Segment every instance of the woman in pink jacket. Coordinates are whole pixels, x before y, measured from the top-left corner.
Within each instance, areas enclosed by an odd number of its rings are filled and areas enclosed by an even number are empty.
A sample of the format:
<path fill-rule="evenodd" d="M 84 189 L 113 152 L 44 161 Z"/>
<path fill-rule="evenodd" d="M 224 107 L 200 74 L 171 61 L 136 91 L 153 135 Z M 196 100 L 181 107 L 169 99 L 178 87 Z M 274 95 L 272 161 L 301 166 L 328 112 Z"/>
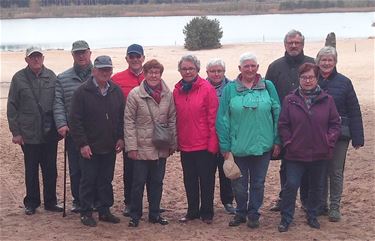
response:
<path fill-rule="evenodd" d="M 211 86 L 209 82 L 199 76 L 200 62 L 194 55 L 186 55 L 181 58 L 178 64 L 178 70 L 183 78 L 175 85 L 173 94 L 176 107 L 177 121 L 177 130 L 178 148 L 181 152 L 181 159 L 183 172 L 184 184 L 186 192 L 188 205 L 188 212 L 179 222 L 186 222 L 194 219 L 201 218 L 204 223 L 212 224 L 213 214 L 214 183 L 215 177 L 215 163 L 214 156 L 218 151 L 218 141 L 215 126 L 216 115 L 218 107 L 218 100 L 215 89 Z"/>

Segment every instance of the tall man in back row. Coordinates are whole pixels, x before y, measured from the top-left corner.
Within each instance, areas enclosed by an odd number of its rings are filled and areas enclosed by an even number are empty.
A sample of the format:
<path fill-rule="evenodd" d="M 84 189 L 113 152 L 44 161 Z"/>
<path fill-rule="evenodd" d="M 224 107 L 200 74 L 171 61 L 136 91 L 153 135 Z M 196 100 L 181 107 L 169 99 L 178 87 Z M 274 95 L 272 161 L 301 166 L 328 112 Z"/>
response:
<path fill-rule="evenodd" d="M 269 66 L 265 78 L 272 81 L 276 89 L 279 96 L 281 105 L 282 105 L 284 97 L 291 91 L 299 87 L 298 70 L 301 65 L 307 62 L 314 63 L 314 59 L 305 55 L 303 51 L 305 39 L 301 32 L 295 30 L 291 30 L 284 36 L 284 42 L 285 52 L 284 56 L 274 61 Z M 279 198 L 276 202 L 274 207 L 271 208 L 271 211 L 280 211 L 280 208 L 282 193 L 287 178 L 285 170 L 285 165 L 283 160 L 281 160 L 280 173 L 280 182 L 281 190 L 279 194 Z M 308 176 L 305 172 L 300 189 L 300 198 L 303 208 L 306 204 L 308 193 L 307 181 Z"/>

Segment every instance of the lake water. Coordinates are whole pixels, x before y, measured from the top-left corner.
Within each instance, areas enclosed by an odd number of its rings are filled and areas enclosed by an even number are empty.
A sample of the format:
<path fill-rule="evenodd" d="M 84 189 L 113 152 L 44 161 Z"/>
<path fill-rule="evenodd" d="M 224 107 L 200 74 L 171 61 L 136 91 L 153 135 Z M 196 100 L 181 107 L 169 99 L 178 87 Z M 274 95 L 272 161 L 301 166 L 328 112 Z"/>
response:
<path fill-rule="evenodd" d="M 31 19 L 1 20 L 1 50 L 17 50 L 24 49 L 30 45 L 38 45 L 43 48 L 64 49 L 70 49 L 73 41 L 84 38 L 92 48 L 125 47 L 133 43 L 138 43 L 145 46 L 166 46 L 177 45 L 182 46 L 184 42 L 183 28 L 194 16 L 174 16 L 172 17 L 120 17 L 98 18 L 55 18 Z M 370 36 L 375 36 L 375 28 L 370 26 L 375 20 L 375 12 L 366 12 L 364 13 L 343 13 L 297 14 L 252 15 L 230 16 L 208 16 L 209 19 L 218 18 L 223 31 L 222 44 L 253 42 L 281 42 L 286 32 L 292 29 L 300 30 L 305 36 L 308 41 L 323 40 L 329 32 L 335 32 L 338 38 L 366 38 Z"/>

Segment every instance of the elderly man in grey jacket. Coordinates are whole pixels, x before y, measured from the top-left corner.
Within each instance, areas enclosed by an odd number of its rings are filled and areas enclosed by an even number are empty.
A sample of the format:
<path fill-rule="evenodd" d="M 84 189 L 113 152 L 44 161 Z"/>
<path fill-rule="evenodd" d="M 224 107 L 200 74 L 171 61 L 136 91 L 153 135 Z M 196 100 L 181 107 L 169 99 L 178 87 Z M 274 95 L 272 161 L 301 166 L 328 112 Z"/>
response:
<path fill-rule="evenodd" d="M 92 66 L 91 59 L 91 52 L 87 42 L 83 40 L 78 40 L 73 43 L 71 52 L 73 57 L 74 63 L 72 67 L 57 76 L 57 79 L 55 93 L 55 99 L 53 109 L 57 129 L 60 135 L 66 139 L 66 147 L 68 154 L 69 168 L 71 191 L 73 199 L 71 212 L 79 212 L 80 203 L 79 198 L 79 187 L 81 176 L 81 171 L 78 162 L 80 156 L 79 151 L 74 144 L 70 135 L 68 134 L 69 130 L 68 117 L 71 106 L 71 101 L 73 94 L 77 88 L 91 76 Z"/>

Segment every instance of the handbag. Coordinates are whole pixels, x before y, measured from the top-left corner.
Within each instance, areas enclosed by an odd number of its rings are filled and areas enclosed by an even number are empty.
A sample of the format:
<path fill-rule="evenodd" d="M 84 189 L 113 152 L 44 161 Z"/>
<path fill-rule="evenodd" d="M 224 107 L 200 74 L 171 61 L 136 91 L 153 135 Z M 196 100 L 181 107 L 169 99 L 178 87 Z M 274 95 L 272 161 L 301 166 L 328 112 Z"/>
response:
<path fill-rule="evenodd" d="M 169 149 L 172 143 L 172 134 L 167 123 L 160 123 L 156 121 L 155 120 L 150 108 L 149 104 L 148 99 L 146 101 L 148 109 L 150 113 L 151 118 L 153 122 L 153 127 L 154 125 L 152 136 L 152 142 L 154 146 L 158 149 Z"/>
<path fill-rule="evenodd" d="M 241 177 L 241 172 L 239 168 L 235 162 L 233 157 L 232 153 L 229 153 L 228 157 L 224 162 L 223 166 L 223 170 L 225 175 L 228 179 L 233 180 L 237 179 Z"/>
<path fill-rule="evenodd" d="M 339 138 L 339 139 L 344 140 L 350 140 L 351 138 L 349 123 L 350 125 L 350 119 L 347 117 L 342 116 L 340 117 L 341 121 L 341 134 Z"/>

